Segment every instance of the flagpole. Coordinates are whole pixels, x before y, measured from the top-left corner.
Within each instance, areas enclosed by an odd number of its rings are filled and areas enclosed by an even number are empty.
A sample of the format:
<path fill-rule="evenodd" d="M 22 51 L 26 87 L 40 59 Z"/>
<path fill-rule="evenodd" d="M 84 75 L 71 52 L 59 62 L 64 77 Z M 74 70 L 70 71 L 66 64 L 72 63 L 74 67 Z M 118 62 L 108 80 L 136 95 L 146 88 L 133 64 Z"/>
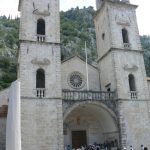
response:
<path fill-rule="evenodd" d="M 86 40 L 85 43 L 85 49 L 86 61 L 86 72 L 87 84 L 87 89 L 89 92 L 89 80 L 88 73 L 88 69 L 87 56 L 87 51 Z"/>

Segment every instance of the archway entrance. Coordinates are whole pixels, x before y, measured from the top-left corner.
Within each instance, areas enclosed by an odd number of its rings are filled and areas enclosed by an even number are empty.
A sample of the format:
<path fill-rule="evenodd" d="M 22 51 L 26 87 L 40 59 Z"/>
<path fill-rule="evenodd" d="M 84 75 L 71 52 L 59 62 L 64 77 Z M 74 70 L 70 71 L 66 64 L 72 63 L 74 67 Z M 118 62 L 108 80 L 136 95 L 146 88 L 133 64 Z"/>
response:
<path fill-rule="evenodd" d="M 69 145 L 73 148 L 78 148 L 82 146 L 88 145 L 92 145 L 96 143 L 103 146 L 103 145 L 110 144 L 107 146 L 113 147 L 117 147 L 119 142 L 119 136 L 117 124 L 117 120 L 115 114 L 104 105 L 90 102 L 91 103 L 89 103 L 82 102 L 77 105 L 72 107 L 67 115 L 63 115 L 65 116 L 64 121 L 64 142 L 65 146 Z"/>
<path fill-rule="evenodd" d="M 72 137 L 72 147 L 76 149 L 84 145 L 87 145 L 86 132 L 87 131 L 83 130 L 81 131 L 72 131 L 72 135 L 71 133 Z"/>

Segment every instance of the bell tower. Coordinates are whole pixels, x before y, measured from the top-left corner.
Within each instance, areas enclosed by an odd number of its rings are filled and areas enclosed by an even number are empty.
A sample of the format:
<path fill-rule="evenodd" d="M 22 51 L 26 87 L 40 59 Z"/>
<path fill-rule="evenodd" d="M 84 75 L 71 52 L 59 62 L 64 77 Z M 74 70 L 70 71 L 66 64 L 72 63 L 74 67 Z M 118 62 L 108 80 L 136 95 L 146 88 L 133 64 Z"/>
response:
<path fill-rule="evenodd" d="M 125 146 L 133 145 L 136 150 L 141 142 L 145 145 L 149 145 L 149 141 L 146 139 L 149 139 L 150 132 L 148 124 L 150 121 L 149 113 L 150 114 L 148 103 L 149 99 L 149 95 L 147 83 L 146 79 L 146 75 L 143 57 L 143 51 L 141 47 L 140 39 L 139 34 L 136 17 L 136 10 L 137 6 L 130 4 L 130 0 L 97 0 L 97 13 L 94 19 L 96 31 L 97 44 L 98 58 L 98 64 L 100 71 L 100 75 L 101 79 L 100 83 L 103 91 L 111 90 L 112 91 L 116 91 L 118 103 L 118 117 L 120 132 L 120 145 Z M 143 124 L 145 118 L 149 122 Z M 140 134 L 140 137 L 136 136 Z M 141 112 L 143 115 L 142 117 Z"/>
<path fill-rule="evenodd" d="M 62 150 L 63 148 L 63 136 L 62 129 L 63 131 L 62 111 L 61 88 L 61 79 L 60 66 L 61 62 L 60 55 L 60 30 L 59 7 L 59 0 L 19 0 L 19 10 L 21 14 L 20 21 L 20 28 L 19 37 L 20 43 L 19 58 L 18 77 L 21 82 L 21 124 L 22 146 L 22 150 Z"/>

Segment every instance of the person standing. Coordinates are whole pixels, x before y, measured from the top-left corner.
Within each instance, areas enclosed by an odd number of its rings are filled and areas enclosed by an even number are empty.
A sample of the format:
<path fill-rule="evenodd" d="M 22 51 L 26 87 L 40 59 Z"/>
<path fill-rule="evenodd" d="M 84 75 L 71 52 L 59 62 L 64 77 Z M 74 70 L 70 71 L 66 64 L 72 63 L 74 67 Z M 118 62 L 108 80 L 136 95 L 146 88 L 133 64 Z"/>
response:
<path fill-rule="evenodd" d="M 130 146 L 130 150 L 133 150 L 133 148 L 134 147 Z"/>
<path fill-rule="evenodd" d="M 145 145 L 141 144 L 141 150 L 144 150 L 144 146 Z"/>

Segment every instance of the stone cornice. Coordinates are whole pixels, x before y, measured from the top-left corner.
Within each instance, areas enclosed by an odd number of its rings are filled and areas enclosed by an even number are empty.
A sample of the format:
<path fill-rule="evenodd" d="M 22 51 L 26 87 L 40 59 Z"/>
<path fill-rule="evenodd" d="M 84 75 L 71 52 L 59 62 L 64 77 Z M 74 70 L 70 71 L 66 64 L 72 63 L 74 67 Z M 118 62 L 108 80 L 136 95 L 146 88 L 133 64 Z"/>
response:
<path fill-rule="evenodd" d="M 142 50 L 134 50 L 128 49 L 114 48 L 110 48 L 104 55 L 97 59 L 97 62 L 99 62 L 109 54 L 110 52 L 115 51 L 121 51 L 124 52 L 122 51 L 126 52 L 130 52 L 141 53 L 145 52 Z"/>
<path fill-rule="evenodd" d="M 21 99 L 36 100 L 55 100 L 53 99 L 58 100 L 62 100 L 62 97 L 54 97 L 40 98 L 34 97 L 30 97 L 26 96 L 28 97 L 24 96 L 21 96 Z"/>
<path fill-rule="evenodd" d="M 132 102 L 144 102 L 142 101 L 149 102 L 150 100 L 150 99 L 125 99 L 119 98 L 121 99 L 115 99 L 119 102 L 127 101 Z"/>
<path fill-rule="evenodd" d="M 102 10 L 102 7 L 103 9 L 106 4 L 116 5 L 120 5 L 126 7 L 124 6 L 128 7 L 132 7 L 136 9 L 138 6 L 139 5 L 135 5 L 130 3 L 126 3 L 121 1 L 117 1 L 115 2 L 111 0 L 105 0 L 102 4 L 100 8 L 97 10 L 96 15 L 92 18 L 95 19 L 96 19 L 98 15 Z"/>
<path fill-rule="evenodd" d="M 55 42 L 41 42 L 35 41 L 23 40 L 19 40 L 20 43 L 31 43 L 38 44 L 43 45 L 41 44 L 46 45 L 44 44 L 49 45 L 55 45 L 60 46 L 62 44 Z"/>

